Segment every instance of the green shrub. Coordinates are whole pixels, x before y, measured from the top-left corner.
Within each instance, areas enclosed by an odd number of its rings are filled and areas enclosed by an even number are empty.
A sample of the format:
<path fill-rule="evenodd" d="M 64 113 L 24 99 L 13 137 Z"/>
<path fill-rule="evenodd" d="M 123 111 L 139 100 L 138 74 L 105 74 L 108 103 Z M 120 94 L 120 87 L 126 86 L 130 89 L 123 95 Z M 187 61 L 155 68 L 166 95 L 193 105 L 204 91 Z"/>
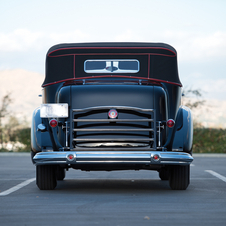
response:
<path fill-rule="evenodd" d="M 17 151 L 30 151 L 31 149 L 31 129 L 29 128 L 21 128 L 23 129 L 18 129 L 16 132 L 16 136 L 18 141 L 24 145 L 24 147 L 20 148 L 19 147 Z"/>
<path fill-rule="evenodd" d="M 7 133 L 7 138 L 6 142 L 1 144 L 0 148 L 0 152 L 29 152 L 31 149 L 31 139 L 30 128 L 24 127 L 26 128 L 20 128 L 16 129 L 10 133 Z"/>
<path fill-rule="evenodd" d="M 222 129 L 204 128 L 195 128 L 194 131 L 193 149 L 193 153 L 226 153 L 226 129 Z"/>

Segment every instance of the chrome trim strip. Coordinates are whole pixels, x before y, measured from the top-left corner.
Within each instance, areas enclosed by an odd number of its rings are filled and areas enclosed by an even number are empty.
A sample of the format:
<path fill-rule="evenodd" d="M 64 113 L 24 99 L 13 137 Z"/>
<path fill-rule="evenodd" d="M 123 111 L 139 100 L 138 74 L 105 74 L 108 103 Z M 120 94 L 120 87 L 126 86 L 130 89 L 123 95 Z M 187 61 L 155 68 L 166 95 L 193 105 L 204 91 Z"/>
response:
<path fill-rule="evenodd" d="M 154 122 L 154 120 L 152 119 L 73 119 L 74 122 Z"/>
<path fill-rule="evenodd" d="M 118 147 L 120 146 L 112 147 L 105 147 L 100 149 L 100 147 L 91 147 L 93 148 L 87 147 L 88 148 L 76 146 L 76 148 L 70 150 L 76 152 L 78 151 L 87 152 L 105 152 L 109 153 L 112 152 L 116 153 L 121 152 L 134 152 L 138 151 L 139 153 L 142 152 L 150 151 L 154 151 L 156 150 L 150 147 L 151 146 L 137 147 Z"/>
<path fill-rule="evenodd" d="M 105 138 L 101 139 L 100 137 L 100 139 L 86 138 L 87 139 L 83 138 L 74 138 L 73 141 L 98 141 L 102 142 L 109 141 L 117 141 L 121 142 L 125 141 L 129 141 L 132 142 L 130 141 L 138 142 L 136 141 L 141 142 L 150 141 L 154 141 L 154 139 L 153 138 L 149 138 L 143 139 L 144 138 L 139 139 L 127 138 L 121 139 L 123 138 L 107 138 L 109 139 Z"/>
<path fill-rule="evenodd" d="M 152 129 L 73 129 L 73 131 L 81 131 L 85 132 L 83 131 L 92 132 L 106 132 L 104 131 L 109 132 L 114 132 L 118 131 L 116 132 L 132 131 L 136 132 L 149 131 L 155 131 Z"/>
<path fill-rule="evenodd" d="M 152 112 L 155 110 L 151 109 L 145 109 L 136 107 L 124 106 L 97 106 L 95 107 L 91 107 L 80 109 L 74 109 L 71 111 L 76 112 L 90 111 L 95 110 L 104 110 L 102 109 L 106 110 L 110 109 L 114 108 L 112 109 L 128 110 L 140 111 L 145 112 Z"/>
<path fill-rule="evenodd" d="M 189 165 L 193 161 L 193 157 L 190 154 L 181 152 L 171 152 L 149 151 L 69 151 L 65 152 L 41 152 L 36 154 L 33 159 L 37 165 L 44 164 L 92 164 L 96 163 L 101 164 L 108 163 L 106 164 L 119 163 L 131 163 L 135 164 L 166 165 Z M 74 155 L 74 161 L 68 161 L 67 156 L 72 154 Z M 153 155 L 159 155 L 159 160 L 157 161 L 153 159 Z"/>

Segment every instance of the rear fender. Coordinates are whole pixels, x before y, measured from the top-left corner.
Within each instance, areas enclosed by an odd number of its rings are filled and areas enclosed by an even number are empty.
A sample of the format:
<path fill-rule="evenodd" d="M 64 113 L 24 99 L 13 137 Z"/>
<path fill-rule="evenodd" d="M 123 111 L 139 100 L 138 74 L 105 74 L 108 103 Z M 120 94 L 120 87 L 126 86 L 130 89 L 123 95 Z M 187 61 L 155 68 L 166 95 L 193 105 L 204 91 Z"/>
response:
<path fill-rule="evenodd" d="M 41 124 L 42 124 L 42 120 L 40 117 L 40 108 L 38 108 L 34 110 L 32 118 L 31 133 L 31 147 L 32 151 L 36 153 L 41 151 L 44 149 L 48 149 L 48 147 L 52 147 L 52 145 L 49 133 L 48 131 L 43 132 L 38 129 L 38 125 Z"/>
<path fill-rule="evenodd" d="M 179 108 L 182 110 L 183 116 L 183 123 L 182 127 L 177 129 L 175 132 L 175 134 L 173 142 L 173 148 L 172 146 L 173 151 L 181 151 L 185 152 L 190 153 L 192 152 L 193 136 L 193 122 L 191 110 L 188 107 L 184 106 L 183 106 Z"/>

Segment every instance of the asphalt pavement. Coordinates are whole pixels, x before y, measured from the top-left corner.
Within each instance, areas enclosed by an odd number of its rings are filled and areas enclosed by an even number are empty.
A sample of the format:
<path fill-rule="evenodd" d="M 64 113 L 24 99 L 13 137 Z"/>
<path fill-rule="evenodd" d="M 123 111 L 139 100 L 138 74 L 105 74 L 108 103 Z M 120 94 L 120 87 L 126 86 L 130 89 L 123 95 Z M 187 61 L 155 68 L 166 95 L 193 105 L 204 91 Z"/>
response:
<path fill-rule="evenodd" d="M 87 226 L 96 225 L 106 226 L 110 225 L 121 226 L 162 225 L 190 225 L 209 226 L 207 225 L 226 225 L 226 155 L 194 155 L 194 160 L 191 166 L 191 182 L 187 190 L 183 191 L 174 191 L 170 189 L 167 181 L 161 181 L 156 171 L 124 171 L 102 172 L 85 172 L 78 170 L 69 170 L 64 181 L 59 181 L 55 190 L 49 191 L 40 191 L 36 185 L 35 180 L 35 167 L 31 162 L 29 153 L 0 153 L 0 226 L 27 225 L 52 225 L 56 226 L 65 225 Z"/>

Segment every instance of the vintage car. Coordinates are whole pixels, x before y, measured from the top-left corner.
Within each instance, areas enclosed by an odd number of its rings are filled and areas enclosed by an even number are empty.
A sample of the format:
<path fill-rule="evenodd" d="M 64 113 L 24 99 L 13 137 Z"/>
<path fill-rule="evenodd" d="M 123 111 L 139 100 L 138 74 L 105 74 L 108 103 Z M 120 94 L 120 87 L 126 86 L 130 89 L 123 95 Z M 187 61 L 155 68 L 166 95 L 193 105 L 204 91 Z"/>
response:
<path fill-rule="evenodd" d="M 46 60 L 46 72 L 43 84 L 42 104 L 33 113 L 31 133 L 32 160 L 36 167 L 36 183 L 40 190 L 51 190 L 57 186 L 57 180 L 63 180 L 68 169 L 78 169 L 87 171 L 98 170 L 110 171 L 115 170 L 154 170 L 158 172 L 161 180 L 169 180 L 170 188 L 176 190 L 185 190 L 190 182 L 190 164 L 193 160 L 192 153 L 193 129 L 192 115 L 190 109 L 181 105 L 182 87 L 178 74 L 177 57 L 176 51 L 172 46 L 162 43 L 78 43 L 74 44 L 61 44 L 51 47 L 47 53 Z"/>

